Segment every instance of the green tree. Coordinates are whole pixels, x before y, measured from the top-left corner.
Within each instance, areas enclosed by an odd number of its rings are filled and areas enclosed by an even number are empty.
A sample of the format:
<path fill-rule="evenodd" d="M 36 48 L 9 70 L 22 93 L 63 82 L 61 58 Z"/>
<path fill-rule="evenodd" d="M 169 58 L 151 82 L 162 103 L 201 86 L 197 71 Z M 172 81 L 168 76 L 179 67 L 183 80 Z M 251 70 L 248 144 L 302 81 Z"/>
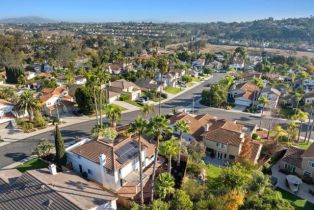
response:
<path fill-rule="evenodd" d="M 138 139 L 139 157 L 138 155 L 139 163 L 139 167 L 140 185 L 140 189 L 141 203 L 142 207 L 144 203 L 143 188 L 143 172 L 142 161 L 142 157 L 141 152 L 142 154 L 141 147 L 142 149 L 141 142 L 141 138 L 143 133 L 147 126 L 147 121 L 144 119 L 140 117 L 138 117 L 130 124 L 129 128 L 129 132 L 131 133 L 135 133 L 138 135 Z"/>
<path fill-rule="evenodd" d="M 91 89 L 87 87 L 80 87 L 76 89 L 75 94 L 76 103 L 78 104 L 78 107 L 83 114 L 88 115 L 92 114 L 94 111 L 94 99 L 95 99 L 92 94 Z"/>
<path fill-rule="evenodd" d="M 189 124 L 186 121 L 180 120 L 178 121 L 177 121 L 174 127 L 175 132 L 178 132 L 180 137 L 179 140 L 179 145 L 178 158 L 177 163 L 178 167 L 180 165 L 181 147 L 182 147 L 183 135 L 184 133 L 188 133 L 190 130 Z"/>
<path fill-rule="evenodd" d="M 171 203 L 171 208 L 174 209 L 187 210 L 191 210 L 193 208 L 193 204 L 189 197 L 183 190 L 177 189 L 174 194 Z"/>
<path fill-rule="evenodd" d="M 175 183 L 174 179 L 170 173 L 165 172 L 160 174 L 159 175 L 156 181 L 156 191 L 158 194 L 160 198 L 165 199 L 167 195 L 171 194 L 175 191 L 174 187 Z"/>
<path fill-rule="evenodd" d="M 154 113 L 155 112 L 155 108 L 154 104 L 145 103 L 141 109 L 141 111 L 143 115 L 143 117 L 147 118 L 150 113 Z"/>
<path fill-rule="evenodd" d="M 18 79 L 23 75 L 24 75 L 24 71 L 22 67 L 7 67 L 5 68 L 6 72 L 6 79 L 7 77 L 6 81 L 7 83 L 16 84 L 18 83 Z"/>
<path fill-rule="evenodd" d="M 55 160 L 58 166 L 59 167 L 60 167 L 66 163 L 66 157 L 64 143 L 61 133 L 59 129 L 58 124 L 56 124 L 55 129 L 55 147 L 56 153 Z"/>
<path fill-rule="evenodd" d="M 95 138 L 104 137 L 106 139 L 111 141 L 112 142 L 117 137 L 118 133 L 115 128 L 111 127 L 101 127 L 101 126 L 96 124 L 92 129 L 92 134 Z"/>
<path fill-rule="evenodd" d="M 171 173 L 171 172 L 172 166 L 171 168 L 172 161 L 172 157 L 176 155 L 177 155 L 178 151 L 179 151 L 179 147 L 177 142 L 176 139 L 170 139 L 170 140 L 162 142 L 160 145 L 160 154 L 167 157 L 168 159 L 168 173 L 172 174 Z"/>
<path fill-rule="evenodd" d="M 224 103 L 227 101 L 227 94 L 226 88 L 219 84 L 213 84 L 209 90 L 208 89 L 203 90 L 201 96 L 201 103 L 208 106 L 219 107 Z"/>
<path fill-rule="evenodd" d="M 27 90 L 23 92 L 19 98 L 17 103 L 16 106 L 16 107 L 18 111 L 27 112 L 29 117 L 29 121 L 32 121 L 33 119 L 34 113 L 39 109 L 38 105 L 38 101 L 36 100 L 33 92 L 29 90 Z"/>
<path fill-rule="evenodd" d="M 34 149 L 33 152 L 35 154 L 39 157 L 41 158 L 44 157 L 48 156 L 53 148 L 54 148 L 54 146 L 50 141 L 46 139 L 42 139 Z"/>
<path fill-rule="evenodd" d="M 168 210 L 169 208 L 169 204 L 165 202 L 160 199 L 157 199 L 153 201 L 151 205 L 150 210 Z"/>
<path fill-rule="evenodd" d="M 56 79 L 44 79 L 41 85 L 41 88 L 56 88 L 58 86 L 57 83 Z"/>
<path fill-rule="evenodd" d="M 162 134 L 165 133 L 170 133 L 171 131 L 170 125 L 168 120 L 167 120 L 165 116 L 159 115 L 158 115 L 151 118 L 148 124 L 148 133 L 153 136 L 156 140 L 157 141 L 155 150 L 155 154 L 153 166 L 152 183 L 151 191 L 152 189 L 151 197 L 151 201 L 153 201 L 154 197 L 154 186 L 157 163 L 157 159 L 159 150 L 159 143 L 162 137 Z"/>
<path fill-rule="evenodd" d="M 291 117 L 292 120 L 298 120 L 299 122 L 299 128 L 298 139 L 298 143 L 300 140 L 300 136 L 302 129 L 303 125 L 303 121 L 304 122 L 308 120 L 308 113 L 304 112 L 299 109 L 297 109 L 295 114 L 292 116 Z"/>
<path fill-rule="evenodd" d="M 259 98 L 258 103 L 258 104 L 262 105 L 262 110 L 260 118 L 260 121 L 259 128 L 261 128 L 261 126 L 264 110 L 266 105 L 268 105 L 270 103 L 267 97 L 265 96 L 263 96 Z"/>
<path fill-rule="evenodd" d="M 169 64 L 167 59 L 166 58 L 162 58 L 158 60 L 158 64 L 157 65 L 159 69 L 160 77 L 160 81 L 161 83 L 164 74 L 168 72 L 168 66 Z M 159 111 L 159 116 L 161 113 L 161 91 L 160 89 L 159 98 L 159 103 L 158 107 Z"/>
<path fill-rule="evenodd" d="M 289 122 L 287 128 L 288 128 L 287 131 L 288 141 L 295 142 L 297 139 L 299 125 L 295 122 Z"/>
<path fill-rule="evenodd" d="M 272 131 L 270 132 L 270 136 L 274 138 L 274 140 L 278 142 L 283 136 L 287 136 L 287 132 L 279 125 L 276 125 Z"/>
<path fill-rule="evenodd" d="M 120 108 L 116 106 L 112 105 L 108 105 L 106 109 L 106 113 L 105 111 L 107 117 L 110 121 L 111 128 L 112 127 L 116 127 L 116 125 L 117 121 L 121 119 L 121 117 L 122 113 Z"/>

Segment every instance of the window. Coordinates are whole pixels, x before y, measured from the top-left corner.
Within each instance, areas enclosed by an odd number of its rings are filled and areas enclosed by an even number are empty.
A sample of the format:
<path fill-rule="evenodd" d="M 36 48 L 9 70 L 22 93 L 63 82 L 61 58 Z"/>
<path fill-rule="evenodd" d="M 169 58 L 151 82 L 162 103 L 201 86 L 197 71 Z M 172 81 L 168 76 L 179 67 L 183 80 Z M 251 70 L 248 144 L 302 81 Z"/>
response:
<path fill-rule="evenodd" d="M 313 168 L 314 168 L 314 162 L 310 161 L 309 162 L 309 166 Z"/>
<path fill-rule="evenodd" d="M 304 175 L 303 173 L 304 177 L 311 177 L 312 175 L 310 172 L 306 171 L 304 171 Z"/>
<path fill-rule="evenodd" d="M 88 170 L 88 174 L 92 174 L 92 172 L 89 168 Z"/>

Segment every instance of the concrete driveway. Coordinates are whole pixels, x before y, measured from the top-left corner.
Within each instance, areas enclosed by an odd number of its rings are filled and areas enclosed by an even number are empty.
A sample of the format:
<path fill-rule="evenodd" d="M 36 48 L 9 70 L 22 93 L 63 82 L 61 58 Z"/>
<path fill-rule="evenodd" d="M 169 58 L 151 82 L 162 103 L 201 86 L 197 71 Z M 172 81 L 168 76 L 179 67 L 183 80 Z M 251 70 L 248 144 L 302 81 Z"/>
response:
<path fill-rule="evenodd" d="M 286 177 L 287 175 L 279 171 L 279 162 L 277 162 L 272 168 L 272 176 L 276 177 L 278 180 L 276 186 L 284 190 L 293 194 L 290 189 L 286 186 Z M 308 201 L 312 203 L 314 203 L 314 196 L 309 193 L 309 190 L 310 188 L 314 188 L 314 185 L 310 185 L 303 182 L 300 186 L 300 188 L 298 192 L 295 195 Z"/>

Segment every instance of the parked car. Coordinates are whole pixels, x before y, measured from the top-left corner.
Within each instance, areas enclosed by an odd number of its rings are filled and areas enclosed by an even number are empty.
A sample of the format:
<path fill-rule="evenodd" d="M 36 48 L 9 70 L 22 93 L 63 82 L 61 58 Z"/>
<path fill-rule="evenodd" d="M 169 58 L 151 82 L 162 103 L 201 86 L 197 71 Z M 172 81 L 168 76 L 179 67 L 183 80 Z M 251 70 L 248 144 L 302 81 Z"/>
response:
<path fill-rule="evenodd" d="M 145 96 L 140 96 L 142 97 L 139 97 L 136 101 L 141 104 L 147 103 L 149 100 L 149 98 Z"/>

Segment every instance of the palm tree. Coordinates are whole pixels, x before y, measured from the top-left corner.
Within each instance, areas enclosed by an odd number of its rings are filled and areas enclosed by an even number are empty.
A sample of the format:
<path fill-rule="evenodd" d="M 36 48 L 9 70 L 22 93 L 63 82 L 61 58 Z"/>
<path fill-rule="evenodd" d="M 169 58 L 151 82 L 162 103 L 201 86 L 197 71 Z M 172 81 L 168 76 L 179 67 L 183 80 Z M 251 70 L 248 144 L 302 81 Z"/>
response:
<path fill-rule="evenodd" d="M 142 207 L 144 203 L 143 188 L 143 172 L 142 161 L 142 157 L 141 152 L 142 154 L 141 147 L 141 137 L 143 133 L 147 126 L 147 122 L 144 118 L 138 117 L 130 124 L 129 128 L 129 132 L 132 133 L 136 133 L 138 136 L 138 144 L 139 152 L 138 156 L 139 162 L 139 174 L 140 178 L 141 202 Z"/>
<path fill-rule="evenodd" d="M 160 198 L 165 199 L 168 194 L 173 193 L 174 193 L 175 189 L 174 188 L 175 182 L 173 177 L 170 173 L 164 172 L 165 173 L 161 173 L 158 177 L 156 185 L 156 190 Z"/>
<path fill-rule="evenodd" d="M 99 84 L 98 78 L 95 73 L 95 70 L 93 70 L 86 73 L 87 81 L 87 86 L 88 86 L 92 89 L 94 101 L 95 111 L 96 117 L 96 121 L 99 126 L 100 122 L 98 118 L 99 117 L 98 108 L 97 94 L 98 90 L 98 82 Z"/>
<path fill-rule="evenodd" d="M 294 99 L 295 100 L 297 104 L 296 105 L 296 112 L 299 106 L 299 104 L 302 98 L 303 98 L 303 94 L 300 92 L 295 92 Z"/>
<path fill-rule="evenodd" d="M 103 70 L 102 67 L 98 67 L 96 70 L 96 74 L 98 78 L 99 84 L 99 105 L 100 119 L 100 123 L 101 127 L 103 125 L 102 120 L 102 116 L 103 104 L 102 106 L 103 98 L 103 85 L 105 85 L 106 100 L 106 104 L 108 105 L 107 90 L 108 92 L 107 88 L 108 88 L 107 84 L 110 79 L 111 76 L 110 75 L 107 71 Z"/>
<path fill-rule="evenodd" d="M 121 119 L 121 115 L 122 113 L 120 108 L 116 106 L 109 104 L 111 105 L 108 105 L 105 112 L 107 117 L 110 121 L 110 126 L 112 127 L 116 127 L 116 122 Z"/>
<path fill-rule="evenodd" d="M 264 81 L 261 79 L 257 78 L 253 78 L 252 83 L 253 84 L 259 88 L 260 89 L 262 89 L 264 86 Z M 258 89 L 257 89 L 254 91 L 254 95 L 252 107 L 255 107 L 255 101 L 257 96 L 256 96 L 258 92 Z"/>
<path fill-rule="evenodd" d="M 299 109 L 296 109 L 296 113 L 290 118 L 293 120 L 298 120 L 299 122 L 299 128 L 298 139 L 298 143 L 300 140 L 300 136 L 302 129 L 303 125 L 303 121 L 304 123 L 307 119 L 308 121 L 308 114 L 304 112 Z"/>
<path fill-rule="evenodd" d="M 157 141 L 156 144 L 154 162 L 153 167 L 152 184 L 152 188 L 151 201 L 153 201 L 154 197 L 154 185 L 156 169 L 157 164 L 157 160 L 159 149 L 159 143 L 162 137 L 162 134 L 165 133 L 171 133 L 172 130 L 171 129 L 169 122 L 166 118 L 165 116 L 158 115 L 151 118 L 148 124 L 148 133 L 155 137 L 156 141 Z"/>
<path fill-rule="evenodd" d="M 287 127 L 288 128 L 287 132 L 288 136 L 288 141 L 290 141 L 294 142 L 296 140 L 298 133 L 298 127 L 299 127 L 297 123 L 295 122 L 290 122 Z"/>
<path fill-rule="evenodd" d="M 160 73 L 160 82 L 162 82 L 163 76 L 168 70 L 168 63 L 167 59 L 163 58 L 158 61 L 158 66 Z M 161 113 L 161 91 L 160 89 L 159 96 L 159 116 Z"/>
<path fill-rule="evenodd" d="M 179 143 L 179 150 L 178 155 L 177 166 L 181 165 L 180 164 L 181 149 L 183 136 L 184 133 L 188 133 L 190 129 L 189 124 L 187 122 L 183 121 L 179 120 L 181 121 L 177 121 L 174 127 L 174 129 L 177 133 L 178 131 L 180 136 Z"/>
<path fill-rule="evenodd" d="M 262 105 L 262 110 L 260 120 L 259 128 L 261 128 L 261 126 L 264 110 L 265 106 L 269 104 L 269 101 L 267 97 L 265 96 L 263 96 L 259 98 L 258 103 Z"/>
<path fill-rule="evenodd" d="M 148 103 L 144 104 L 141 110 L 141 111 L 143 115 L 143 117 L 147 118 L 147 117 L 150 113 L 154 113 L 155 112 L 155 108 L 154 104 L 151 104 Z"/>
<path fill-rule="evenodd" d="M 176 139 L 170 139 L 170 140 L 163 142 L 160 145 L 160 153 L 165 156 L 168 157 L 168 171 L 171 175 L 171 173 L 172 165 L 171 167 L 172 161 L 172 157 L 176 155 L 178 153 L 178 149 L 179 147 L 177 142 Z"/>
<path fill-rule="evenodd" d="M 307 135 L 311 128 L 311 121 L 314 109 L 314 101 L 310 102 L 312 103 L 305 104 L 305 109 L 306 107 L 309 111 L 309 117 L 308 121 L 307 128 L 305 136 L 305 142 L 306 140 L 308 135 Z M 310 139 L 310 135 L 308 138 Z"/>
<path fill-rule="evenodd" d="M 33 120 L 33 116 L 35 112 L 35 111 L 39 109 L 38 104 L 39 103 L 38 100 L 36 100 L 33 92 L 29 90 L 27 90 L 23 92 L 19 98 L 17 103 L 16 106 L 16 107 L 18 111 L 22 111 L 25 112 L 26 110 L 29 116 L 29 121 L 31 121 Z"/>
<path fill-rule="evenodd" d="M 279 141 L 281 137 L 286 136 L 287 136 L 287 132 L 279 125 L 276 125 L 274 129 L 270 132 L 270 134 L 274 139 L 277 143 Z"/>

